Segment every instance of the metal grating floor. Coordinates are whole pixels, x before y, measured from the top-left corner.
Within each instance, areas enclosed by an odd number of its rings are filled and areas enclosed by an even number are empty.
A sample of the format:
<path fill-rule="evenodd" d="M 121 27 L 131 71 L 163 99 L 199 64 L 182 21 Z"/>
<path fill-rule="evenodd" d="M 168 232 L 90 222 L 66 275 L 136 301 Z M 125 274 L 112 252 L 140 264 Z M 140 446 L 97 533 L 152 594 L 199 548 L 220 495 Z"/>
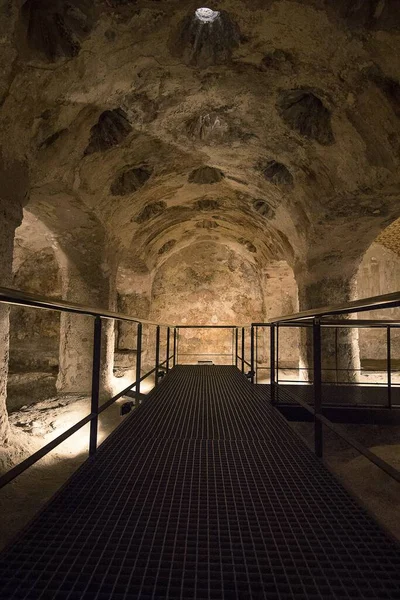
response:
<path fill-rule="evenodd" d="M 294 434 L 278 411 L 268 405 L 264 393 L 255 389 L 235 367 L 201 366 L 181 366 L 174 368 L 145 402 L 105 441 L 95 460 L 85 463 L 63 490 L 0 557 L 0 596 L 2 600 L 31 599 L 89 600 L 178 599 L 182 600 L 356 598 L 400 599 L 400 548 L 368 516 Z"/>

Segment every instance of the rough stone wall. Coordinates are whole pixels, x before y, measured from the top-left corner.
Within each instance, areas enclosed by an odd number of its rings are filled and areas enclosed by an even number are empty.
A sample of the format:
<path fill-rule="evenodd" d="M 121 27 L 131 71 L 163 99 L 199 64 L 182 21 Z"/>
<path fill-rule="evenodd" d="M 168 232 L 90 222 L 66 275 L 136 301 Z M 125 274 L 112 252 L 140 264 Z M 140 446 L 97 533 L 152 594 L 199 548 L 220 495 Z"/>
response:
<path fill-rule="evenodd" d="M 299 291 L 299 305 L 300 311 L 346 303 L 356 298 L 356 286 L 355 282 L 356 264 L 350 257 L 344 257 L 341 261 L 336 253 L 316 256 L 314 247 L 310 245 L 310 255 L 306 264 L 296 266 L 296 279 Z M 337 330 L 330 328 L 322 328 L 321 332 L 322 378 L 324 382 L 332 381 L 337 382 L 357 381 L 360 365 L 358 339 L 358 330 L 344 327 Z M 313 338 L 311 329 L 302 328 L 300 335 L 300 365 L 305 378 L 312 379 L 313 357 Z M 344 315 L 343 320 L 353 317 Z"/>
<path fill-rule="evenodd" d="M 351 299 L 353 267 L 370 243 L 399 213 L 399 13 L 395 0 L 336 1 L 310 0 L 226 0 L 216 22 L 206 24 L 188 3 L 111 0 L 92 3 L 31 0 L 14 3 L 5 0 L 1 3 L 0 144 L 12 159 L 29 165 L 29 207 L 51 229 L 69 260 L 63 279 L 63 298 L 110 308 L 115 300 L 110 263 L 105 261 L 109 240 L 127 250 L 135 263 L 143 262 L 150 272 L 174 252 L 207 238 L 236 252 L 240 246 L 247 255 L 250 270 L 284 260 L 296 266 L 301 309 Z M 92 321 L 62 316 L 59 391 L 65 394 L 90 390 Z M 1 282 L 10 285 L 13 230 L 20 221 L 20 208 L 28 199 L 20 169 L 0 168 L 7 180 L 0 178 Z M 8 339 L 8 311 L 1 309 L 0 324 L 0 437 L 3 422 Z M 357 365 L 356 338 L 348 333 L 341 342 L 345 365 Z M 218 319 L 213 295 L 197 304 Z M 106 323 L 107 357 L 112 356 L 114 325 Z M 239 321 L 244 311 L 238 307 L 224 315 Z M 257 318 L 257 310 L 246 305 L 246 322 Z M 217 291 L 227 306 L 231 302 L 224 287 Z M 188 284 L 187 297 L 195 279 L 186 271 Z M 335 346 L 328 340 L 329 363 Z M 109 368 L 103 371 L 104 383 L 110 378 Z M 199 320 L 188 308 L 187 319 Z"/>
<path fill-rule="evenodd" d="M 262 320 L 264 312 L 261 282 L 255 266 L 223 245 L 206 242 L 202 242 L 191 246 L 175 254 L 160 267 L 155 276 L 152 290 L 151 319 L 165 323 L 188 325 L 193 324 L 213 325 L 249 324 L 254 320 Z M 231 362 L 232 334 L 230 330 L 187 330 L 181 329 L 179 342 L 180 362 L 196 362 L 209 356 L 200 357 L 200 354 L 214 353 L 229 354 L 225 357 L 209 357 L 216 363 Z M 184 358 L 183 353 L 194 353 Z"/>
<path fill-rule="evenodd" d="M 373 243 L 365 254 L 359 268 L 357 276 L 357 294 L 359 298 L 370 297 L 400 291 L 400 258 L 398 254 L 378 243 Z M 386 361 L 386 331 L 375 329 L 361 329 L 359 333 L 360 355 L 362 361 L 375 360 Z M 360 313 L 359 317 L 365 319 L 400 319 L 400 309 L 387 309 L 379 311 Z M 400 332 L 392 330 L 391 336 L 392 346 L 392 356 L 394 360 L 400 361 Z M 381 361 L 381 367 L 386 367 Z"/>
<path fill-rule="evenodd" d="M 92 386 L 92 371 L 94 320 L 91 316 L 62 313 L 61 318 L 60 341 L 60 366 L 57 384 L 58 393 L 75 395 L 90 393 Z M 113 268 L 103 255 L 105 248 L 100 246 L 98 250 L 98 257 L 95 264 L 75 263 L 65 255 L 61 264 L 63 284 L 62 291 L 63 298 L 86 306 L 110 309 L 115 309 L 115 294 Z M 101 395 L 105 397 L 109 396 L 112 390 L 112 384 L 115 330 L 115 326 L 112 320 L 103 320 L 102 329 L 102 348 L 100 378 Z"/>
<path fill-rule="evenodd" d="M 10 321 L 10 360 L 9 367 L 11 372 L 34 369 L 39 370 L 51 370 L 58 365 L 58 355 L 60 320 L 59 313 L 55 312 L 14 306 L 11 310 Z M 58 264 L 52 249 L 48 248 L 35 253 L 29 254 L 14 275 L 13 285 L 16 289 L 48 297 L 59 298 L 61 294 L 61 280 Z"/>
<path fill-rule="evenodd" d="M 149 314 L 150 306 L 150 302 L 148 298 L 141 294 L 132 294 L 128 295 L 118 295 L 118 311 L 130 316 L 136 317 L 139 319 L 147 319 Z M 116 346 L 118 350 L 135 350 L 137 346 L 137 325 L 122 321 L 118 323 L 118 335 L 116 338 Z"/>
<path fill-rule="evenodd" d="M 293 271 L 285 261 L 274 261 L 262 270 L 262 281 L 265 309 L 265 315 L 266 319 L 277 317 L 294 313 L 298 311 L 298 298 L 297 285 L 294 276 Z M 299 330 L 295 328 L 281 328 L 279 334 L 279 364 L 283 367 L 291 367 L 297 368 L 299 363 L 299 349 L 300 339 Z M 259 339 L 259 358 L 264 362 L 269 362 L 269 330 L 266 329 L 262 332 L 260 328 Z"/>
<path fill-rule="evenodd" d="M 149 319 L 152 278 L 150 273 L 145 265 L 133 260 L 129 251 L 122 259 L 119 265 L 116 285 L 117 289 L 117 310 L 129 316 L 145 320 Z M 135 378 L 137 347 L 137 324 L 120 321 L 115 324 L 114 376 L 118 377 L 127 376 L 133 379 Z M 150 364 L 151 360 L 147 359 L 149 340 L 149 327 L 145 324 L 142 328 L 142 374 L 151 369 L 154 365 Z"/>
<path fill-rule="evenodd" d="M 116 326 L 116 335 L 115 340 L 116 344 L 114 360 L 114 375 L 121 376 L 128 372 L 134 373 L 136 367 L 137 345 L 137 324 L 119 320 Z M 138 293 L 132 293 L 130 294 L 118 294 L 117 307 L 119 312 L 140 319 L 147 319 L 149 314 L 150 306 L 150 300 L 146 295 Z M 146 349 L 147 341 L 147 332 L 145 327 L 142 336 L 142 348 Z"/>
<path fill-rule="evenodd" d="M 3 286 L 10 287 L 12 280 L 12 264 L 15 230 L 22 222 L 22 208 L 26 200 L 28 185 L 28 172 L 24 162 L 4 160 L 0 154 L 0 254 L 1 258 L 0 265 L 0 280 Z M 5 305 L 0 305 L 0 442 L 7 443 L 10 432 L 6 405 L 9 349 L 9 308 Z"/>
<path fill-rule="evenodd" d="M 56 382 L 59 360 L 60 324 L 60 316 L 59 312 L 12 306 L 10 310 L 10 339 L 9 372 L 7 391 L 7 407 L 10 412 L 20 407 L 48 397 L 54 396 L 56 392 Z M 46 248 L 35 252 L 26 251 L 25 260 L 14 275 L 13 285 L 16 289 L 51 298 L 59 298 L 61 294 L 61 281 L 59 267 L 52 248 Z"/>

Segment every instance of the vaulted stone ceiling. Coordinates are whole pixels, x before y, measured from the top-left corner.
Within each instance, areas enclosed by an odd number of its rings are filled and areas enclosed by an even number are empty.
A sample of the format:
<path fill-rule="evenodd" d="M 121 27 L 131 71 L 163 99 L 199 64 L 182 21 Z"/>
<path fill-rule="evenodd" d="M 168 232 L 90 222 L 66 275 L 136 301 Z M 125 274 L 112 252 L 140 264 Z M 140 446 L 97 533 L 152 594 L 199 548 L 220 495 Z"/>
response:
<path fill-rule="evenodd" d="M 390 250 L 399 256 L 400 256 L 400 219 L 398 219 L 392 223 L 384 230 L 380 233 L 376 240 L 376 242 L 382 245 Z"/>
<path fill-rule="evenodd" d="M 397 0 L 263 0 L 223 1 L 201 11 L 198 3 L 175 0 L 27 0 L 16 5 L 2 1 L 0 62 L 4 73 L 0 89 L 2 107 L 0 135 L 4 156 L 30 164 L 30 208 L 64 242 L 90 253 L 107 239 L 124 253 L 124 262 L 152 269 L 180 249 L 201 240 L 222 242 L 260 264 L 282 258 L 293 264 L 321 256 L 333 269 L 342 255 L 357 258 L 383 228 L 399 216 L 400 94 L 400 11 Z"/>

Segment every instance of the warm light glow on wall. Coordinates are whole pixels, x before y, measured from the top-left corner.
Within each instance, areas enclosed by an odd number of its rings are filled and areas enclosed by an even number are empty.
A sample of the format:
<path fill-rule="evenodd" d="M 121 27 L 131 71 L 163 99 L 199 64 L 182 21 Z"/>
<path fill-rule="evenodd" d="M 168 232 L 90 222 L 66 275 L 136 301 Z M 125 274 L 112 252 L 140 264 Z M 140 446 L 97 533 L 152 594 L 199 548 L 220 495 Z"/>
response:
<path fill-rule="evenodd" d="M 54 460 L 56 461 L 60 458 L 72 458 L 85 453 L 88 451 L 89 443 L 89 438 L 90 424 L 87 424 L 60 445 L 54 450 Z M 63 415 L 62 424 L 55 428 L 53 433 L 46 439 L 46 443 L 57 437 L 89 414 L 90 410 L 89 402 L 87 407 L 72 408 L 69 412 Z M 50 453 L 50 458 L 53 456 Z"/>
<path fill-rule="evenodd" d="M 121 377 L 114 377 L 112 384 L 112 393 L 116 395 L 120 392 L 125 389 L 134 382 L 135 378 L 133 374 L 128 373 Z M 146 394 L 152 390 L 154 386 L 154 378 L 152 375 L 140 383 L 140 393 Z M 133 386 L 132 390 L 135 391 L 135 386 Z"/>
<path fill-rule="evenodd" d="M 49 461 L 56 462 L 63 458 L 73 458 L 78 456 L 87 454 L 89 445 L 90 424 L 87 424 L 56 448 L 48 457 Z M 79 402 L 78 408 L 71 405 L 68 411 L 64 412 L 61 417 L 53 422 L 54 429 L 50 434 L 45 436 L 45 444 L 56 438 L 87 416 L 90 412 L 90 401 L 88 398 L 86 403 Z M 119 424 L 122 420 L 119 413 L 119 405 L 127 401 L 128 397 L 122 397 L 99 417 L 98 437 L 97 442 L 99 446 Z M 127 374 L 120 378 L 114 377 L 112 385 L 112 394 L 116 394 L 125 389 L 135 380 L 132 374 Z M 148 394 L 154 387 L 154 377 L 152 376 L 141 382 L 140 390 L 142 394 Z M 106 415 L 108 412 L 110 418 L 106 418 L 102 424 L 102 415 Z"/>

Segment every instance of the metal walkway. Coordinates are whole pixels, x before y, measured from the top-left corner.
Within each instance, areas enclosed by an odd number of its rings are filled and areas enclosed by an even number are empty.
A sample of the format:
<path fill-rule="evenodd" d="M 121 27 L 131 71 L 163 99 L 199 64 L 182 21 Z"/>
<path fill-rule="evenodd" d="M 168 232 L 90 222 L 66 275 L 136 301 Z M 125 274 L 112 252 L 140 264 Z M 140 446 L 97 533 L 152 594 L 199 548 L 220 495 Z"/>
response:
<path fill-rule="evenodd" d="M 378 527 L 294 434 L 278 411 L 268 405 L 265 399 L 235 367 L 199 366 L 174 368 L 149 397 L 103 444 L 94 460 L 87 461 L 47 507 L 0 557 L 0 599 L 64 600 L 203 599 L 375 598 L 400 599 L 400 547 Z"/>

